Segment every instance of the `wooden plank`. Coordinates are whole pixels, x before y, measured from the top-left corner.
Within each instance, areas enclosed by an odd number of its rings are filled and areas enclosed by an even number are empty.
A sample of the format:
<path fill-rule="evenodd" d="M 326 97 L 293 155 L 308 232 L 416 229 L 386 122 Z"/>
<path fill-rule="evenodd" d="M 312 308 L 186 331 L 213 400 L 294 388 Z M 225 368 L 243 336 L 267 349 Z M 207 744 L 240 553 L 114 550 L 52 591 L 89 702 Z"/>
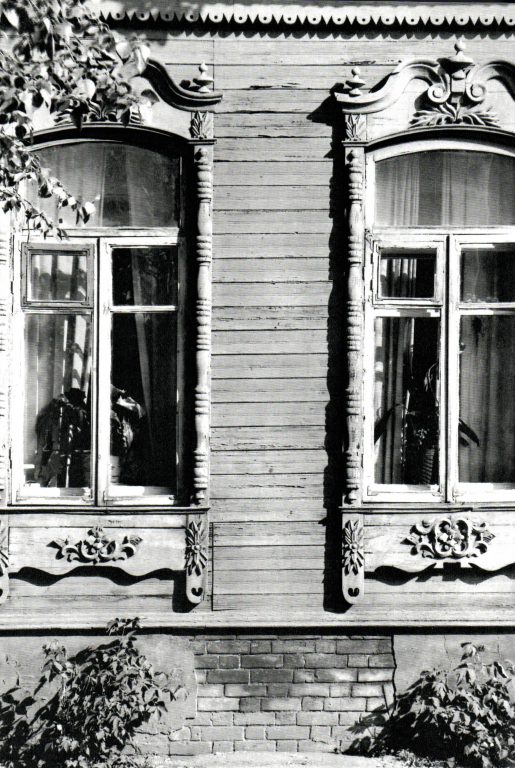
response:
<path fill-rule="evenodd" d="M 242 240 L 241 235 L 227 234 L 215 235 L 213 239 L 213 247 L 216 254 L 215 264 L 217 259 L 249 259 L 253 260 L 263 258 L 269 259 L 276 258 L 284 259 L 299 258 L 327 259 L 329 252 L 329 243 L 317 234 L 303 233 L 295 235 L 291 233 L 265 233 L 257 234 L 251 238 Z"/>
<path fill-rule="evenodd" d="M 317 524 L 325 518 L 326 512 L 319 499 L 305 497 L 301 499 L 289 500 L 276 499 L 254 500 L 250 509 L 243 500 L 231 499 L 226 499 L 222 501 L 214 500 L 210 510 L 210 519 L 214 524 L 223 523 L 237 523 L 251 518 L 253 522 L 311 522 Z"/>
<path fill-rule="evenodd" d="M 213 499 L 234 498 L 248 499 L 261 498 L 280 498 L 293 499 L 306 495 L 323 497 L 323 478 L 316 475 L 285 474 L 272 476 L 254 475 L 237 475 L 213 476 L 211 486 L 211 495 Z"/>
<path fill-rule="evenodd" d="M 314 58 L 305 63 L 294 62 L 286 66 L 282 63 L 274 64 L 264 57 L 259 66 L 247 63 L 244 49 L 242 47 L 242 61 L 237 66 L 220 61 L 216 66 L 216 84 L 224 93 L 236 90 L 278 89 L 301 90 L 324 90 L 328 92 L 338 83 L 344 83 L 351 75 L 351 66 L 347 62 L 348 58 L 336 64 L 323 64 Z M 389 61 L 371 64 L 364 46 L 361 50 L 360 66 L 362 79 L 367 83 L 375 84 L 388 75 L 392 68 L 392 57 L 390 52 Z M 310 55 L 314 56 L 315 51 Z"/>
<path fill-rule="evenodd" d="M 327 384 L 326 379 L 321 377 L 317 379 L 290 379 L 286 385 L 281 379 L 214 379 L 212 389 L 212 403 L 283 402 L 327 402 L 328 398 Z"/>
<path fill-rule="evenodd" d="M 269 403 L 240 403 L 237 408 L 231 403 L 220 403 L 213 411 L 212 424 L 213 428 L 220 427 L 242 426 L 246 427 L 277 426 L 318 426 L 323 427 L 325 423 L 325 407 L 319 403 L 305 402 L 301 403 L 291 402 L 280 402 L 275 404 Z"/>
<path fill-rule="evenodd" d="M 271 113 L 288 111 L 298 113 L 310 114 L 320 109 L 325 101 L 329 100 L 330 96 L 329 89 L 312 90 L 304 89 L 295 89 L 292 93 L 292 89 L 237 90 L 230 90 L 225 93 L 223 101 L 219 107 L 219 111 L 225 113 L 255 112 L 264 113 Z"/>
<path fill-rule="evenodd" d="M 318 427 L 296 426 L 287 427 L 261 427 L 231 428 L 223 427 L 213 428 L 211 439 L 211 451 L 224 450 L 240 450 L 295 449 L 300 446 L 307 449 L 324 449 L 325 432 Z"/>
<path fill-rule="evenodd" d="M 215 331 L 212 335 L 213 347 L 218 355 L 227 354 L 300 354 L 319 353 L 327 347 L 327 332 L 323 330 L 289 330 L 285 331 L 275 330 L 271 331 L 263 330 L 246 331 L 240 330 L 233 330 L 229 331 Z"/>
<path fill-rule="evenodd" d="M 232 307 L 295 306 L 322 306 L 326 308 L 332 287 L 332 283 L 328 281 L 315 283 L 267 283 L 263 284 L 235 283 L 231 284 L 213 283 L 213 307 Z"/>
<path fill-rule="evenodd" d="M 291 545 L 296 544 L 305 545 L 322 544 L 325 540 L 325 529 L 316 522 L 256 523 L 246 521 L 238 523 L 220 523 L 213 526 L 213 546 L 260 546 Z"/>
<path fill-rule="evenodd" d="M 329 161 L 328 155 L 331 150 L 331 142 L 329 138 L 248 138 L 243 135 L 237 138 L 221 138 L 217 140 L 216 151 L 216 160 L 233 162 L 242 161 L 255 161 L 264 160 L 268 162 L 301 161 L 308 158 L 312 161 Z M 309 182 L 309 177 L 305 176 L 305 183 Z M 219 200 L 217 195 L 217 207 L 219 204 Z M 294 196 L 293 190 L 290 195 Z"/>
<path fill-rule="evenodd" d="M 324 548 L 319 546 L 300 546 L 293 548 L 289 546 L 280 546 L 268 547 L 265 551 L 263 547 L 253 546 L 238 547 L 218 546 L 214 550 L 215 566 L 217 571 L 232 571 L 237 567 L 253 570 L 292 569 L 299 569 L 305 567 L 316 570 L 323 563 L 324 553 Z"/>
<path fill-rule="evenodd" d="M 513 593 L 513 578 L 508 574 L 481 574 L 475 571 L 471 573 L 457 573 L 455 579 L 450 578 L 449 574 L 438 573 L 430 576 L 427 574 L 411 579 L 405 583 L 390 584 L 371 578 L 367 579 L 366 586 L 368 595 L 377 594 L 379 599 L 394 592 L 403 597 L 405 593 L 425 594 L 434 594 L 436 599 L 443 594 L 462 594 L 465 599 L 473 598 L 477 594 Z"/>
<path fill-rule="evenodd" d="M 92 527 L 117 528 L 126 529 L 128 525 L 128 519 L 126 514 L 118 514 L 112 510 L 96 512 L 89 509 L 80 512 L 72 511 L 65 509 L 57 511 L 41 511 L 35 512 L 17 506 L 10 518 L 10 529 L 27 528 L 39 528 L 62 529 L 75 528 L 87 529 Z M 186 525 L 186 514 L 184 508 L 168 508 L 161 513 L 151 512 L 142 512 L 136 509 L 130 515 L 130 529 L 137 528 L 184 529 Z M 55 517 L 61 513 L 63 517 Z M 25 532 L 19 536 L 25 536 Z"/>
<path fill-rule="evenodd" d="M 319 570 L 289 570 L 263 571 L 259 570 L 249 571 L 240 568 L 233 571 L 214 571 L 214 578 L 215 596 L 228 595 L 274 594 L 282 594 L 286 595 L 297 594 L 311 595 L 319 597 L 323 596 L 323 572 Z"/>
<path fill-rule="evenodd" d="M 221 187 L 217 192 L 216 199 L 216 212 L 222 211 L 271 210 L 283 211 L 298 210 L 327 210 L 329 206 L 329 198 L 330 192 L 329 188 L 318 186 L 311 186 L 307 184 L 303 186 L 290 186 L 287 194 L 283 188 L 276 185 L 254 187 L 244 186 Z M 334 194 L 331 202 L 338 204 Z M 343 210 L 343 198 L 340 204 Z"/>
<path fill-rule="evenodd" d="M 274 329 L 281 330 L 326 329 L 328 324 L 327 309 L 323 307 L 264 307 L 218 307 L 214 310 L 212 327 L 214 331 L 219 330 L 270 330 Z"/>
<path fill-rule="evenodd" d="M 256 137 L 269 137 L 278 138 L 283 137 L 310 138 L 323 137 L 330 142 L 332 135 L 332 126 L 325 123 L 312 121 L 304 115 L 288 112 L 271 114 L 256 113 L 240 114 L 236 121 L 232 114 L 220 114 L 216 116 L 215 128 L 217 139 L 232 137 L 244 137 L 249 138 Z"/>
<path fill-rule="evenodd" d="M 213 379 L 272 378 L 287 379 L 292 376 L 296 378 L 319 378 L 327 374 L 327 354 L 294 355 L 278 354 L 270 354 L 268 355 L 213 355 L 212 370 Z"/>
<path fill-rule="evenodd" d="M 270 163 L 263 161 L 250 161 L 237 163 L 217 160 L 215 154 L 215 165 L 214 176 L 215 190 L 214 194 L 215 208 L 218 188 L 225 186 L 258 186 L 264 184 L 282 186 L 300 186 L 308 179 L 311 186 L 321 185 L 328 190 L 332 174 L 333 164 L 323 159 L 316 161 L 307 159 L 303 162 L 285 161 Z"/>
<path fill-rule="evenodd" d="M 233 451 L 221 452 L 214 452 L 211 459 L 211 475 L 254 475 L 263 474 L 267 475 L 280 474 L 291 474 L 295 473 L 320 475 L 327 465 L 327 455 L 322 451 L 308 451 L 300 449 L 292 451 L 273 451 L 237 452 Z"/>
<path fill-rule="evenodd" d="M 214 218 L 214 231 L 219 234 L 224 233 L 261 234 L 270 232 L 287 233 L 318 233 L 322 236 L 329 238 L 332 227 L 332 223 L 327 206 L 326 210 L 290 210 L 287 215 L 279 215 L 276 210 L 245 211 L 215 211 Z"/>
<path fill-rule="evenodd" d="M 452 54 L 452 46 L 447 36 L 435 36 L 421 29 L 412 29 L 408 36 L 390 35 L 386 30 L 379 36 L 366 29 L 360 30 L 359 35 L 350 37 L 348 33 L 337 29 L 333 31 L 325 30 L 314 34 L 311 30 L 295 36 L 288 30 L 275 32 L 273 37 L 257 32 L 249 37 L 241 38 L 238 32 L 214 40 L 215 59 L 218 65 L 249 66 L 259 67 L 281 65 L 289 68 L 297 65 L 360 66 L 377 63 L 391 67 L 404 58 L 419 56 L 422 48 L 426 57 L 448 56 Z M 513 47 L 512 33 L 490 29 L 486 39 L 483 33 L 467 35 L 467 55 L 478 61 L 498 57 L 500 40 L 505 52 Z M 337 81 L 344 80 L 344 73 L 340 72 Z"/>

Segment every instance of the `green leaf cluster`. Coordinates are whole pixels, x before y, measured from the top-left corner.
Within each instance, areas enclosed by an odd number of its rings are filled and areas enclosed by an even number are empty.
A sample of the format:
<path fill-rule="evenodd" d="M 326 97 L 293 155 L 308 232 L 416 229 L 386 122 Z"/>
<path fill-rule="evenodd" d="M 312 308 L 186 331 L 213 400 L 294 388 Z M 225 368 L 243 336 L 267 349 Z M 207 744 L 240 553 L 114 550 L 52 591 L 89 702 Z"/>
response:
<path fill-rule="evenodd" d="M 439 668 L 422 672 L 416 682 L 398 697 L 392 711 L 369 724 L 383 726 L 378 735 L 361 739 L 362 750 L 372 754 L 397 753 L 407 750 L 421 757 L 442 760 L 455 759 L 459 764 L 481 768 L 506 768 L 515 766 L 515 708 L 510 696 L 510 685 L 515 677 L 515 667 L 511 661 L 485 663 L 482 658 L 483 647 L 467 642 L 462 645 L 463 651 L 460 663 L 453 669 Z"/>
<path fill-rule="evenodd" d="M 34 691 L 24 690 L 18 683 L 0 696 L 0 764 L 6 768 L 110 768 L 114 766 L 127 768 L 138 765 L 135 738 L 137 730 L 154 716 L 159 717 L 167 710 L 167 702 L 174 699 L 181 686 L 174 682 L 175 673 L 169 676 L 154 672 L 151 664 L 138 648 L 135 635 L 139 627 L 138 619 L 115 619 L 106 629 L 112 640 L 97 647 L 89 647 L 70 658 L 64 646 L 56 641 L 44 646 L 45 660 L 39 681 Z"/>
<path fill-rule="evenodd" d="M 8 28 L 0 52 L 0 205 L 5 212 L 15 211 L 23 217 L 28 225 L 44 234 L 55 232 L 61 236 L 65 233 L 31 202 L 24 190 L 29 186 L 36 189 L 40 198 L 55 196 L 59 207 L 69 206 L 76 214 L 77 222 L 86 222 L 94 209 L 90 202 L 75 199 L 29 149 L 33 141 L 36 112 L 45 112 L 53 116 L 55 122 L 71 121 L 78 129 L 88 118 L 128 124 L 132 116 L 138 116 L 145 101 L 131 90 L 130 79 L 144 71 L 149 49 L 137 39 L 117 40 L 113 32 L 87 8 L 86 0 L 0 0 L 0 13 Z"/>

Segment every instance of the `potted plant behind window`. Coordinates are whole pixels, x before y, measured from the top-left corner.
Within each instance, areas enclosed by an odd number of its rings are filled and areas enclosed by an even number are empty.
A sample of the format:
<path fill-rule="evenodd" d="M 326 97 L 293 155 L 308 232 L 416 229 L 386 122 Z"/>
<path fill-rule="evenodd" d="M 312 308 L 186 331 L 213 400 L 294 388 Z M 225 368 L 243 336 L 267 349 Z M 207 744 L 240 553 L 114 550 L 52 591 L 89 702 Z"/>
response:
<path fill-rule="evenodd" d="M 140 427 L 139 423 L 145 414 L 144 408 L 124 390 L 111 386 L 111 418 L 110 465 L 111 469 L 110 480 L 111 484 L 127 484 L 135 481 L 141 469 L 138 463 L 131 454 L 131 449 L 138 434 Z"/>
<path fill-rule="evenodd" d="M 36 454 L 35 477 L 43 487 L 82 487 L 90 484 L 90 455 L 91 441 L 90 410 L 85 391 L 78 388 L 71 388 L 54 399 L 38 414 L 36 422 L 37 450 Z"/>
<path fill-rule="evenodd" d="M 401 463 L 403 482 L 415 485 L 433 485 L 439 483 L 439 406 L 438 391 L 439 369 L 438 362 L 433 362 L 422 376 L 415 376 L 411 367 L 404 403 L 395 403 L 376 421 L 374 429 L 374 439 L 375 443 L 385 435 L 392 415 L 398 408 L 402 412 Z M 480 445 L 478 435 L 460 418 L 458 424 L 459 440 L 461 445 L 467 446 L 473 443 Z"/>

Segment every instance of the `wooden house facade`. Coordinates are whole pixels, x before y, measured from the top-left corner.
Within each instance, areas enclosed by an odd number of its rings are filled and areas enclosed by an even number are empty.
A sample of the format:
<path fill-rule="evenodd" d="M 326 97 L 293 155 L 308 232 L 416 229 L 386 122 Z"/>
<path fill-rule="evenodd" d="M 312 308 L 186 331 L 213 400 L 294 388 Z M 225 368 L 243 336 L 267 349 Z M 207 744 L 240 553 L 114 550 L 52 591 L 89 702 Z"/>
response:
<path fill-rule="evenodd" d="M 121 36 L 139 35 L 151 52 L 137 87 L 151 94 L 146 118 L 124 128 L 92 113 L 80 133 L 68 126 L 41 125 L 34 150 L 83 197 L 93 199 L 97 212 L 85 227 L 66 221 L 67 240 L 41 240 L 3 218 L 0 240 L 0 475 L 0 647 L 29 670 L 43 638 L 57 633 L 75 644 L 98 633 L 114 616 L 140 616 L 148 646 L 162 665 L 186 669 L 188 697 L 160 733 L 147 733 L 147 750 L 171 755 L 240 750 L 330 751 L 353 738 L 352 727 L 364 714 L 391 702 L 402 649 L 440 648 L 477 634 L 504 651 L 515 644 L 515 478 L 513 364 L 515 357 L 515 3 L 204 2 L 103 0 L 97 10 Z"/>

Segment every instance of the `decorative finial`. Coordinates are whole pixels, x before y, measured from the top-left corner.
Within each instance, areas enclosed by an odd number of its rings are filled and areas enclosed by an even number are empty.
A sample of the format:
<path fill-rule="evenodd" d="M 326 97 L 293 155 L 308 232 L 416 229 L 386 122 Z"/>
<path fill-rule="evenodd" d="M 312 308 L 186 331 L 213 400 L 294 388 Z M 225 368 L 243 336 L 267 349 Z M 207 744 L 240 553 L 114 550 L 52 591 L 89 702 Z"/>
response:
<path fill-rule="evenodd" d="M 193 79 L 193 82 L 197 88 L 198 92 L 200 93 L 211 92 L 214 81 L 212 77 L 207 74 L 208 68 L 204 61 L 199 65 L 199 75 Z"/>
<path fill-rule="evenodd" d="M 359 68 L 357 67 L 351 69 L 352 77 L 346 81 L 346 86 L 348 90 L 349 95 L 353 97 L 361 96 L 362 94 L 361 88 L 365 85 L 365 81 L 362 79 Z"/>
<path fill-rule="evenodd" d="M 470 66 L 474 63 L 472 59 L 464 53 L 466 46 L 465 41 L 458 39 L 454 45 L 455 51 L 455 55 L 448 60 L 453 65 L 453 69 L 466 68 Z"/>

